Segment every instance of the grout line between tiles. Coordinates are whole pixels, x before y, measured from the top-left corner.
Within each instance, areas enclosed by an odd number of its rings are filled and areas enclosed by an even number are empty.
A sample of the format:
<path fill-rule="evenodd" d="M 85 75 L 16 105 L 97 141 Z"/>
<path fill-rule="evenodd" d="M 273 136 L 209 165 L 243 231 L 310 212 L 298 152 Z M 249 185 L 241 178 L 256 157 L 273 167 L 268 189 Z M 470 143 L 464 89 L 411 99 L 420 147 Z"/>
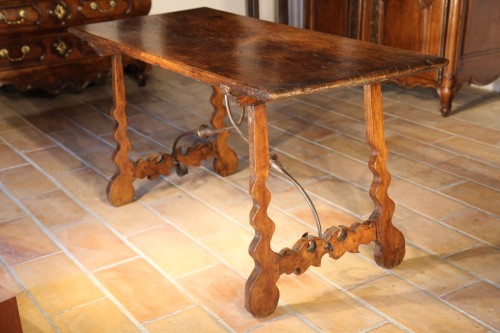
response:
<path fill-rule="evenodd" d="M 304 324 L 318 333 L 322 333 L 323 332 L 318 326 L 311 322 L 301 314 L 299 313 L 294 312 L 290 308 L 290 312 L 272 319 L 267 322 L 258 325 L 249 329 L 243 331 L 240 333 L 249 333 L 254 331 L 260 328 L 262 328 L 270 324 L 270 323 L 285 319 L 285 318 L 294 316 L 301 320 Z"/>
<path fill-rule="evenodd" d="M 499 148 L 497 145 L 482 141 L 481 141 L 469 136 L 461 135 L 457 133 L 439 128 L 430 126 L 424 123 L 423 124 L 411 119 L 412 118 L 406 118 L 398 115 L 390 114 L 392 117 L 412 123 L 412 124 L 420 126 L 449 135 L 450 137 L 439 139 L 431 142 L 436 143 L 444 142 L 457 137 L 471 141 L 488 146 L 492 148 Z M 495 129 L 483 126 L 474 124 L 476 126 L 495 131 L 499 131 Z M 462 120 L 458 118 L 454 118 L 454 120 L 460 121 L 464 124 L 468 124 L 467 122 Z"/>
<path fill-rule="evenodd" d="M 153 324 L 162 320 L 168 318 L 175 316 L 185 311 L 195 308 L 198 305 L 194 304 L 191 304 L 185 308 L 163 315 L 151 320 L 147 320 L 141 323 L 145 326 L 152 324 Z"/>
<path fill-rule="evenodd" d="M 445 185 L 434 190 L 438 193 L 442 193 L 442 191 L 459 185 L 464 184 L 468 182 L 470 182 L 470 180 L 465 179 L 457 181 L 456 182 Z"/>
<path fill-rule="evenodd" d="M 404 277 L 395 271 L 391 271 L 391 273 L 398 278 L 414 287 L 422 292 L 428 296 L 453 309 L 468 318 L 485 327 L 489 329 L 494 329 L 493 327 L 472 315 L 449 302 L 438 296 L 434 294 L 430 291 L 426 289 L 412 281 Z"/>
<path fill-rule="evenodd" d="M 378 315 L 391 323 L 402 330 L 409 333 L 413 333 L 413 331 L 408 328 L 380 310 L 363 299 L 357 296 L 349 290 L 328 279 L 324 276 L 315 272 L 310 272 L 327 284 L 334 287 L 353 300 L 357 302 L 366 308 L 372 311 Z M 378 276 L 371 280 L 370 282 L 374 282 L 389 275 L 385 274 L 384 275 Z"/>
<path fill-rule="evenodd" d="M 464 231 L 449 225 L 441 220 L 442 219 L 448 217 L 448 216 L 443 217 L 439 219 L 434 218 L 423 213 L 415 210 L 411 207 L 409 207 L 399 203 L 396 203 L 396 207 L 400 206 L 416 214 L 425 218 L 442 226 L 446 228 L 454 231 L 462 235 L 475 240 L 481 243 L 495 248 L 496 249 L 500 250 L 498 246 L 490 243 L 478 237 L 468 233 Z M 458 214 L 468 210 L 470 208 L 465 208 L 467 209 L 460 210 L 456 213 Z M 478 209 L 474 206 L 470 206 L 473 208 L 482 212 L 484 211 Z M 488 212 L 484 212 L 490 215 L 492 214 Z"/>
<path fill-rule="evenodd" d="M 449 290 L 446 292 L 439 295 L 438 296 L 443 299 L 449 295 L 459 291 L 467 288 L 473 285 L 480 283 L 482 281 L 476 280 L 472 280 L 456 288 Z"/>
<path fill-rule="evenodd" d="M 11 170 L 21 167 L 25 167 L 31 165 L 28 163 L 21 163 L 23 164 L 19 164 L 4 168 L 0 168 L 0 172 L 2 172 Z M 0 138 L 1 141 L 4 138 Z"/>
<path fill-rule="evenodd" d="M 91 300 L 77 305 L 70 308 L 65 309 L 61 311 L 54 313 L 53 317 L 55 317 L 74 310 L 83 308 L 86 306 L 91 305 L 98 302 L 105 300 L 107 300 L 107 298 L 106 296 L 102 296 L 102 297 Z"/>
<path fill-rule="evenodd" d="M 100 267 L 97 268 L 93 270 L 89 270 L 92 274 L 96 274 L 96 273 L 110 269 L 123 264 L 130 263 L 130 262 L 143 258 L 139 255 L 136 255 L 123 260 L 117 261 L 111 264 Z"/>
<path fill-rule="evenodd" d="M 391 323 L 387 321 L 383 321 L 381 322 L 363 330 L 358 333 L 368 333 Z"/>
<path fill-rule="evenodd" d="M 406 243 L 410 245 L 431 256 L 435 256 L 441 260 L 445 263 L 470 275 L 474 277 L 479 281 L 483 282 L 490 285 L 495 288 L 500 289 L 500 285 L 499 285 L 492 281 L 488 279 L 473 271 L 471 271 L 466 268 L 454 263 L 447 260 L 450 257 L 467 251 L 476 247 L 477 247 L 477 244 L 473 245 L 469 247 L 453 253 L 446 255 L 442 255 L 434 253 L 409 240 L 406 240 Z"/>

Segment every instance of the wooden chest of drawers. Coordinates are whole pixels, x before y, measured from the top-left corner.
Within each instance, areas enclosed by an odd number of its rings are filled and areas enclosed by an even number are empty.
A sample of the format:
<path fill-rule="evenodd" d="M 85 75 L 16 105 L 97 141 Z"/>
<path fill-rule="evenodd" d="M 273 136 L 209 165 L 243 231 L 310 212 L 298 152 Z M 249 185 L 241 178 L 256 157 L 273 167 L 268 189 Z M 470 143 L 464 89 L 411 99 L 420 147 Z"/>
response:
<path fill-rule="evenodd" d="M 42 89 L 50 93 L 58 93 L 62 88 L 69 86 L 78 89 L 82 89 L 92 81 L 97 80 L 108 75 L 110 68 L 110 59 L 99 57 L 92 48 L 74 36 L 67 33 L 67 28 L 71 26 L 148 14 L 151 6 L 151 0 L 37 0 L 33 1 L 17 0 L 0 1 L 0 85 L 14 84 L 19 90 Z M 132 59 L 124 59 L 124 66 L 135 66 L 135 72 L 139 83 L 143 84 L 144 65 Z"/>
<path fill-rule="evenodd" d="M 500 0 L 321 0 L 304 0 L 305 24 L 307 28 L 399 48 L 445 57 L 449 59 L 449 65 L 444 69 L 401 79 L 396 82 L 408 87 L 419 85 L 436 88 L 441 100 L 441 111 L 443 115 L 450 115 L 452 100 L 462 85 L 472 84 L 488 84 L 500 76 Z"/>

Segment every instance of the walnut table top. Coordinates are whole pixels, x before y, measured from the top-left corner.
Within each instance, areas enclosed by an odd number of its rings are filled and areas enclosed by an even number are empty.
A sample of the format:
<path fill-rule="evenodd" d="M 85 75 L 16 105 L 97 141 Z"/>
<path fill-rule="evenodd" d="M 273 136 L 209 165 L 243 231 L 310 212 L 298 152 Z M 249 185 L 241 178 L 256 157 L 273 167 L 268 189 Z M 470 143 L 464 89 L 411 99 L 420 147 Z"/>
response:
<path fill-rule="evenodd" d="M 447 63 L 446 59 L 382 46 L 374 44 L 268 22 L 206 8 L 132 18 L 83 26 L 69 30 L 96 47 L 122 53 L 213 85 L 222 85 L 228 87 L 233 95 L 243 95 L 257 100 L 266 101 L 303 93 L 310 93 L 328 89 L 360 85 L 396 77 L 410 75 L 442 66 Z"/>

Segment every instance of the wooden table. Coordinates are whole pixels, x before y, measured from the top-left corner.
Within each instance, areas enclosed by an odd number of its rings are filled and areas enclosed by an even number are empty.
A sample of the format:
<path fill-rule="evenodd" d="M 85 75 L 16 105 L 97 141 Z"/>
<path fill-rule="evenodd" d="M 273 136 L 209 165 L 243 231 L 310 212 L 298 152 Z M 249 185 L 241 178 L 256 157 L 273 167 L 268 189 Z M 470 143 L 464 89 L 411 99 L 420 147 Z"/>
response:
<path fill-rule="evenodd" d="M 357 252 L 359 245 L 375 241 L 375 260 L 381 267 L 392 268 L 402 261 L 405 251 L 404 236 L 391 223 L 395 203 L 386 195 L 391 177 L 385 166 L 388 152 L 384 139 L 381 81 L 389 79 L 437 69 L 448 64 L 445 59 L 267 22 L 206 8 L 179 12 L 134 18 L 70 28 L 70 32 L 85 40 L 103 55 L 112 55 L 114 105 L 112 113 L 116 123 L 114 134 L 117 144 L 113 159 L 118 169 L 108 186 L 108 198 L 113 205 L 119 206 L 134 201 L 133 181 L 138 178 L 154 178 L 162 174 L 166 175 L 179 162 L 185 165 L 198 165 L 202 159 L 214 157 L 214 167 L 218 174 L 225 176 L 234 172 L 238 162 L 236 154 L 227 146 L 228 131 L 222 130 L 227 112 L 223 102 L 225 95 L 248 109 L 248 136 L 250 155 L 250 193 L 253 199 L 250 222 L 256 232 L 249 251 L 256 264 L 246 284 L 245 306 L 249 312 L 258 317 L 269 315 L 276 309 L 279 298 L 279 291 L 276 284 L 281 274 L 303 274 L 311 265 L 318 266 L 325 253 L 336 260 L 346 252 Z M 279 253 L 274 252 L 270 245 L 275 226 L 266 212 L 272 196 L 266 186 L 270 165 L 266 111 L 266 102 L 307 94 L 364 84 L 364 103 L 367 140 L 372 152 L 368 165 L 374 176 L 369 192 L 374 204 L 374 210 L 366 222 L 347 227 L 332 227 L 317 235 L 303 235 L 291 249 L 285 248 Z M 155 155 L 132 162 L 128 155 L 130 144 L 126 131 L 125 94 L 122 65 L 123 54 L 211 85 L 214 90 L 210 100 L 214 110 L 211 120 L 212 129 L 222 132 L 208 143 L 189 148 L 184 154 L 178 148 L 171 154 Z"/>

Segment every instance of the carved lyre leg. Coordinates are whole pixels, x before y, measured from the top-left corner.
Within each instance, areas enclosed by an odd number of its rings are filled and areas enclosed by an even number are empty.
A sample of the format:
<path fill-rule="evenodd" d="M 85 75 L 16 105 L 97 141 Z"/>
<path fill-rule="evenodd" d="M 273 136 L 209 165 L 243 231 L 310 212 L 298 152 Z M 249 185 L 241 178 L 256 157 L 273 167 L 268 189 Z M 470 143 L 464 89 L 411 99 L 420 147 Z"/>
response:
<path fill-rule="evenodd" d="M 279 298 L 279 292 L 276 283 L 280 277 L 278 255 L 272 251 L 270 242 L 275 229 L 274 222 L 267 216 L 267 210 L 271 197 L 270 193 L 266 187 L 266 182 L 269 172 L 269 148 L 265 104 L 260 104 L 255 106 L 254 110 L 249 111 L 248 117 L 250 160 L 250 193 L 253 199 L 253 205 L 250 215 L 250 223 L 255 230 L 255 235 L 249 249 L 250 256 L 254 259 L 255 267 L 247 281 L 245 292 L 245 305 L 247 310 L 256 317 L 262 317 L 272 313 L 276 309 Z"/>
<path fill-rule="evenodd" d="M 114 105 L 111 113 L 116 122 L 114 130 L 114 136 L 117 146 L 113 154 L 112 158 L 117 167 L 117 171 L 108 184 L 107 189 L 108 200 L 115 206 L 121 206 L 134 201 L 135 191 L 132 184 L 134 179 L 134 167 L 133 162 L 129 160 L 128 154 L 130 149 L 130 142 L 127 133 L 126 103 L 123 70 L 122 57 L 120 54 L 112 55 L 112 73 L 113 91 Z"/>
<path fill-rule="evenodd" d="M 225 131 L 219 134 L 218 134 L 214 143 L 214 157 L 213 166 L 215 171 L 222 176 L 228 176 L 235 172 L 238 165 L 238 158 L 235 152 L 227 146 L 227 141 L 230 134 L 229 131 Z M 224 128 L 225 126 L 224 120 L 227 114 L 226 108 L 223 103 L 224 95 L 222 92 L 220 87 L 212 86 L 213 92 L 211 96 L 210 101 L 214 109 L 213 113 L 210 120 L 211 123 L 214 128 Z"/>
<path fill-rule="evenodd" d="M 394 203 L 389 197 L 387 193 L 391 178 L 386 166 L 388 150 L 385 143 L 384 136 L 382 100 L 381 86 L 380 83 L 375 83 L 370 85 L 365 85 L 364 90 L 364 100 L 367 140 L 372 152 L 369 162 L 369 167 L 373 174 L 373 179 L 370 189 L 370 195 L 374 203 L 374 211 L 370 217 L 376 223 L 376 237 L 375 260 L 381 266 L 387 268 L 392 268 L 401 263 L 405 253 L 405 240 L 403 235 L 392 223 L 392 217 L 395 207 Z"/>

